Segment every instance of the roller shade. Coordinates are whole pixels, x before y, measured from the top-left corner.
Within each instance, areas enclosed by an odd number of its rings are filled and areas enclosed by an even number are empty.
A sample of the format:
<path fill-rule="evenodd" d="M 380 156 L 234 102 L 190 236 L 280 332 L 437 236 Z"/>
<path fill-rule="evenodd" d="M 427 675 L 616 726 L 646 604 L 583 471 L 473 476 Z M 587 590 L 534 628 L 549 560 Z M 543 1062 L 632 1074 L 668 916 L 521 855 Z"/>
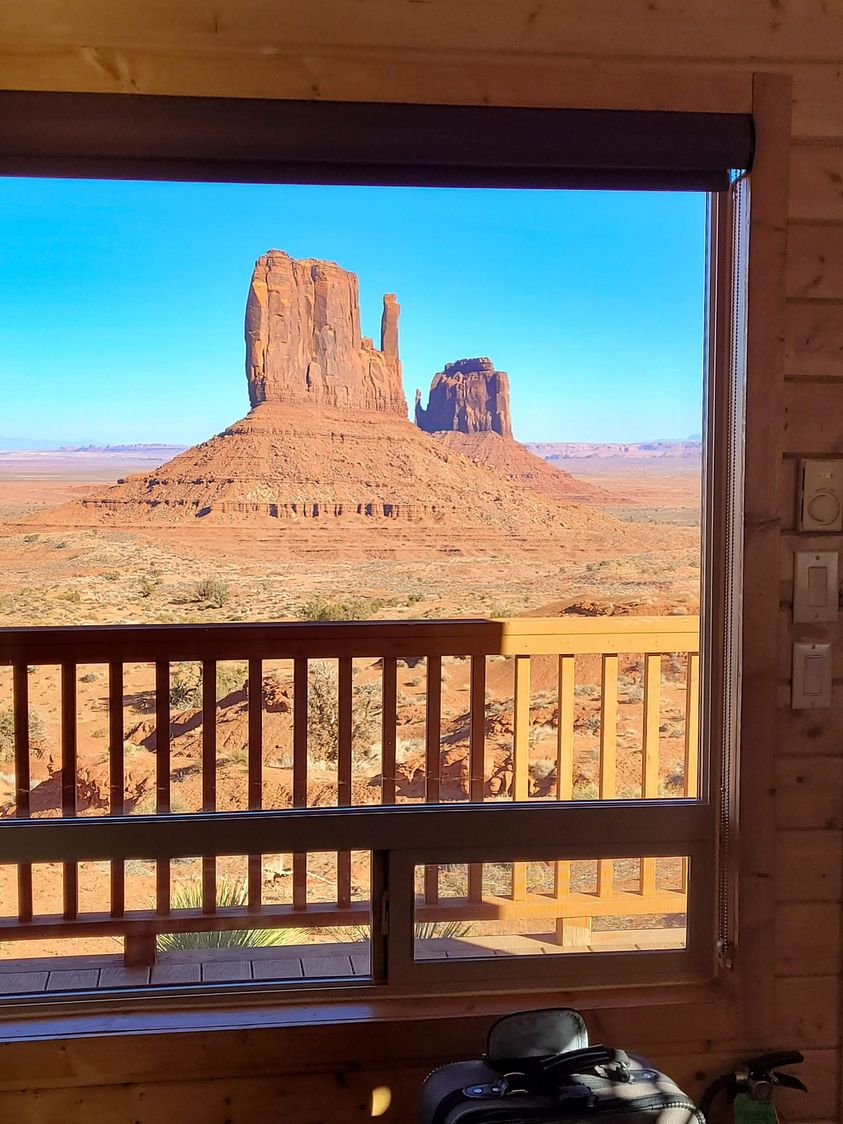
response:
<path fill-rule="evenodd" d="M 727 191 L 730 170 L 751 168 L 754 136 L 751 115 L 641 111 L 574 110 L 243 99 L 0 91 L 0 174 L 250 182 L 288 182 L 442 186 L 555 187 Z"/>

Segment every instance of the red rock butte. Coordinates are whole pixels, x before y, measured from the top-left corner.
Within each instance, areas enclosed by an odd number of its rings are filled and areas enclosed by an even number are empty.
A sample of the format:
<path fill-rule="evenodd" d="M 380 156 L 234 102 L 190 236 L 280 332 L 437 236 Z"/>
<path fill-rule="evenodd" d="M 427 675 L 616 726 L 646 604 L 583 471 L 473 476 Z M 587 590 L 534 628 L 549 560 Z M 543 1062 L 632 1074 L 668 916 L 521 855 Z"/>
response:
<path fill-rule="evenodd" d="M 258 524 L 304 542 L 315 522 L 341 530 L 335 549 L 366 526 L 379 528 L 378 545 L 387 528 L 432 548 L 453 550 L 466 537 L 496 544 L 502 537 L 531 551 L 537 539 L 577 538 L 590 531 L 621 541 L 627 530 L 608 515 L 573 503 L 558 504 L 490 466 L 479 464 L 409 422 L 401 380 L 398 339 L 399 306 L 391 293 L 384 297 L 380 350 L 361 332 L 357 276 L 328 261 L 295 260 L 275 249 L 258 258 L 250 283 L 246 309 L 246 375 L 252 410 L 223 432 L 173 458 L 155 471 L 133 475 L 75 501 L 30 517 L 42 525 L 132 527 L 226 525 L 245 528 Z M 508 417 L 508 396 L 502 383 L 497 418 Z"/>
<path fill-rule="evenodd" d="M 489 357 L 464 358 L 448 364 L 432 380 L 427 408 L 422 407 L 420 390 L 416 390 L 415 419 L 420 429 L 435 436 L 448 448 L 500 473 L 508 479 L 556 502 L 608 503 L 612 498 L 605 490 L 549 464 L 515 440 L 512 434 L 509 379 L 506 372 L 496 370 Z"/>

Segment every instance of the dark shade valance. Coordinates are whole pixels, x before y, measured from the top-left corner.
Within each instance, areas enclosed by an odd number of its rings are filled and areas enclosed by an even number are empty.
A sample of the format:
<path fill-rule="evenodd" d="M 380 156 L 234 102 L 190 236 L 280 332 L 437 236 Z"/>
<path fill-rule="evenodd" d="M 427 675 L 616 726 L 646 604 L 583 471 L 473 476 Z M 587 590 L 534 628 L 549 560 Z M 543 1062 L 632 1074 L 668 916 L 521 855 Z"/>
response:
<path fill-rule="evenodd" d="M 739 114 L 515 108 L 5 91 L 0 93 L 0 174 L 170 180 L 479 186 L 726 190 L 729 170 L 751 168 L 754 136 L 751 115 Z"/>

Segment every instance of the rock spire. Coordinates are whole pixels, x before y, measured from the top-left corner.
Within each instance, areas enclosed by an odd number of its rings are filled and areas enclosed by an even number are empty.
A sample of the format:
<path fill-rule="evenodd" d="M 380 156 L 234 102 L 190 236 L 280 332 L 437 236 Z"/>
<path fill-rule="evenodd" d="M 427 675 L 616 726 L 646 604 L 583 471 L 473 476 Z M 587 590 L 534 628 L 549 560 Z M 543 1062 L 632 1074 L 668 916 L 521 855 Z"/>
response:
<path fill-rule="evenodd" d="M 309 405 L 406 415 L 407 407 L 403 391 L 398 346 L 399 306 L 393 294 L 384 295 L 380 351 L 374 347 L 372 340 L 361 335 L 358 277 L 334 263 L 313 259 L 294 260 L 284 251 L 272 250 L 258 258 L 253 271 L 246 305 L 246 371 L 251 405 L 272 404 Z"/>

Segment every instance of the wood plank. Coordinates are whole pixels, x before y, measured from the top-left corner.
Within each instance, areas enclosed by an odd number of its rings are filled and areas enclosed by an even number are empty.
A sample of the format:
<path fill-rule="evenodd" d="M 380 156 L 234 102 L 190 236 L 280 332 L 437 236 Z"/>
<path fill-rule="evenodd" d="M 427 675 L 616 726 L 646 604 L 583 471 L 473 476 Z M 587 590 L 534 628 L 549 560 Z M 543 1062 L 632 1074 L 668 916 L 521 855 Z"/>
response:
<path fill-rule="evenodd" d="M 839 61 L 824 63 L 816 60 L 806 65 L 792 65 L 787 68 L 794 78 L 793 136 L 801 139 L 814 139 L 843 138 L 843 66 Z"/>
<path fill-rule="evenodd" d="M 307 3 L 287 6 L 282 16 L 270 0 L 183 0 L 176 12 L 167 4 L 155 4 L 155 20 L 144 20 L 136 7 L 124 1 L 107 6 L 98 20 L 84 0 L 46 0 L 36 8 L 1 14 L 0 37 L 11 45 L 46 48 L 94 43 L 107 47 L 179 48 L 186 51 L 209 50 L 223 57 L 254 47 L 269 55 L 294 52 L 299 56 L 353 49 L 387 55 L 385 61 L 428 53 L 459 54 L 465 67 L 476 56 L 507 52 L 537 56 L 537 63 L 549 55 L 583 60 L 606 54 L 605 27 L 612 26 L 612 44 L 622 44 L 622 55 L 632 59 L 682 62 L 728 64 L 760 59 L 804 62 L 835 57 L 832 47 L 843 39 L 843 18 L 838 9 L 815 0 L 796 8 L 772 9 L 760 0 L 749 0 L 737 11 L 729 6 L 710 6 L 654 12 L 644 0 L 629 0 L 620 11 L 607 0 L 572 0 L 562 20 L 554 9 L 526 9 L 504 0 L 473 0 L 417 13 L 413 4 L 386 0 L 369 0 L 351 25 L 343 21 L 348 11 L 342 0 L 322 0 L 316 19 Z M 718 81 L 701 69 L 696 80 L 715 89 Z"/>
<path fill-rule="evenodd" d="M 349 807 L 352 802 L 353 746 L 353 665 L 350 658 L 344 657 L 339 659 L 338 670 L 338 741 L 337 774 L 338 807 Z M 337 856 L 337 903 L 339 908 L 347 908 L 351 901 L 351 853 L 341 851 Z"/>
<path fill-rule="evenodd" d="M 808 224 L 795 222 L 788 226 L 787 294 L 791 298 L 818 298 L 843 300 L 843 221 L 834 223 Z"/>
<path fill-rule="evenodd" d="M 809 301 L 791 302 L 787 304 L 785 318 L 785 355 L 786 373 L 789 378 L 817 377 L 843 378 L 843 302 L 830 304 Z"/>
<path fill-rule="evenodd" d="M 688 798 L 698 796 L 699 780 L 699 728 L 700 722 L 699 699 L 699 656 L 691 652 L 687 657 L 685 705 L 685 737 L 684 770 L 685 794 Z"/>
<path fill-rule="evenodd" d="M 784 401 L 784 411 L 785 419 L 783 432 L 786 451 L 792 454 L 826 456 L 839 455 L 843 449 L 843 412 L 839 409 L 843 387 L 835 382 L 790 381 L 785 384 Z"/>
<path fill-rule="evenodd" d="M 397 697 L 397 662 L 395 657 L 385 657 L 383 661 L 382 674 L 382 712 L 381 735 L 382 756 L 381 773 L 381 800 L 383 804 L 394 804 L 396 800 Z"/>
<path fill-rule="evenodd" d="M 775 911 L 774 921 L 775 961 L 777 971 L 784 975 L 826 975 L 838 973 L 841 959 L 841 930 L 839 904 L 830 902 L 806 902 L 779 906 Z"/>
<path fill-rule="evenodd" d="M 515 801 L 526 801 L 529 796 L 529 759 L 530 747 L 529 742 L 531 697 L 530 678 L 530 656 L 516 656 L 514 660 L 514 705 L 512 767 L 513 773 L 512 796 Z"/>
<path fill-rule="evenodd" d="M 199 962 L 194 963 L 162 960 L 150 968 L 150 979 L 152 984 L 170 984 L 200 982 L 201 976 L 201 966 Z"/>
<path fill-rule="evenodd" d="M 303 966 L 304 976 L 308 978 L 329 977 L 345 977 L 353 975 L 351 960 L 347 954 L 342 956 L 309 956 L 303 959 Z"/>
<path fill-rule="evenodd" d="M 227 961 L 217 962 L 210 960 L 201 964 L 203 982 L 218 982 L 240 980 L 248 980 L 252 979 L 251 970 L 251 962 L 245 959 L 238 961 Z"/>
<path fill-rule="evenodd" d="M 303 974 L 302 961 L 300 957 L 277 957 L 270 959 L 256 959 L 252 961 L 252 972 L 254 980 L 280 980 L 301 978 Z"/>
<path fill-rule="evenodd" d="M 838 902 L 843 898 L 843 830 L 777 830 L 775 840 L 774 885 L 777 902 L 807 902 L 811 901 Z"/>
<path fill-rule="evenodd" d="M 150 967 L 127 967 L 120 965 L 102 967 L 98 984 L 99 988 L 114 987 L 144 986 L 150 983 Z"/>
<path fill-rule="evenodd" d="M 734 811 L 741 823 L 753 823 L 753 830 L 741 834 L 739 848 L 726 857 L 740 884 L 741 966 L 741 993 L 753 995 L 752 1009 L 742 1013 L 748 1033 L 765 1034 L 772 1021 L 769 967 L 775 954 L 774 935 L 778 916 L 770 877 L 774 824 L 772 771 L 776 742 L 777 667 L 776 662 L 778 585 L 779 497 L 778 475 L 781 467 L 784 364 L 784 341 L 774 327 L 784 322 L 788 164 L 792 84 L 785 75 L 756 74 L 754 80 L 754 116 L 758 146 L 752 176 L 746 306 L 748 322 L 746 365 L 745 419 L 743 569 L 740 704 L 742 717 L 739 749 L 741 782 Z M 734 914 L 727 925 L 726 939 L 734 940 Z M 727 904 L 733 907 L 731 883 Z"/>
<path fill-rule="evenodd" d="M 62 816 L 68 818 L 75 818 L 77 810 L 77 759 L 76 664 L 64 662 L 61 667 L 61 760 Z M 76 863 L 64 863 L 62 869 L 63 905 L 63 917 L 68 920 L 74 920 L 78 915 L 78 868 Z"/>
<path fill-rule="evenodd" d="M 427 656 L 426 720 L 426 759 L 425 782 L 425 799 L 427 803 L 434 804 L 439 803 L 440 797 L 441 767 L 441 703 L 442 675 L 441 656 Z"/>
<path fill-rule="evenodd" d="M 843 830 L 843 760 L 839 756 L 778 756 L 775 768 L 775 803 L 777 828 L 800 829 L 820 828 L 828 830 Z"/>
<path fill-rule="evenodd" d="M 0 975 L 0 996 L 7 995 L 41 992 L 45 991 L 49 973 L 45 971 L 10 972 L 2 971 Z"/>
<path fill-rule="evenodd" d="M 648 653 L 644 657 L 643 743 L 642 748 L 642 797 L 650 800 L 659 796 L 659 759 L 660 741 L 659 737 L 661 690 L 661 656 Z M 642 895 L 652 897 L 656 891 L 656 862 L 655 858 L 641 858 L 640 886 Z"/>
<path fill-rule="evenodd" d="M 215 660 L 203 660 L 202 665 L 202 730 L 201 741 L 202 809 L 206 812 L 216 811 L 217 735 L 217 664 Z M 212 914 L 216 909 L 216 859 L 212 856 L 204 856 L 202 860 L 202 906 L 204 914 Z"/>
<path fill-rule="evenodd" d="M 63 969 L 50 971 L 46 987 L 47 992 L 70 990 L 86 990 L 95 989 L 98 985 L 100 969 L 83 969 Z"/>
<path fill-rule="evenodd" d="M 470 702 L 469 783 L 469 800 L 473 803 L 482 803 L 484 798 L 486 765 L 485 758 L 486 688 L 486 656 L 471 656 Z M 475 902 L 482 900 L 483 863 L 470 863 L 468 871 L 468 897 L 470 901 Z"/>
<path fill-rule="evenodd" d="M 308 803 L 308 662 L 306 658 L 297 657 L 293 661 L 294 682 L 293 687 L 293 807 L 306 807 Z M 307 855 L 297 851 L 292 857 L 293 875 L 293 905 L 295 909 L 304 909 L 307 903 Z"/>
<path fill-rule="evenodd" d="M 840 993 L 841 983 L 839 975 L 814 977 L 796 976 L 775 979 L 775 1004 L 776 1019 L 774 1032 L 779 1041 L 793 1041 L 801 1043 L 799 1049 L 835 1045 L 840 1043 Z"/>
<path fill-rule="evenodd" d="M 558 677 L 558 717 L 557 740 L 557 800 L 566 801 L 573 799 L 573 762 L 574 740 L 575 698 L 575 657 L 562 654 L 559 658 Z"/>
<path fill-rule="evenodd" d="M 125 814 L 124 739 L 124 697 L 123 664 L 112 660 L 108 666 L 109 697 L 108 701 L 109 723 L 109 762 L 110 784 L 109 814 L 115 817 Z M 110 884 L 111 914 L 116 918 L 123 917 L 125 910 L 125 863 L 116 859 L 110 863 Z"/>
<path fill-rule="evenodd" d="M 17 817 L 26 818 L 30 815 L 31 774 L 30 769 L 28 666 L 15 662 L 13 669 L 14 760 L 15 764 L 15 813 Z M 28 864 L 17 864 L 17 914 L 20 921 L 31 921 L 33 914 L 32 866 Z"/>
<path fill-rule="evenodd" d="M 843 145 L 801 144 L 792 146 L 790 154 L 790 179 L 791 183 L 789 213 L 791 219 L 805 219 L 827 221 L 843 221 Z"/>

